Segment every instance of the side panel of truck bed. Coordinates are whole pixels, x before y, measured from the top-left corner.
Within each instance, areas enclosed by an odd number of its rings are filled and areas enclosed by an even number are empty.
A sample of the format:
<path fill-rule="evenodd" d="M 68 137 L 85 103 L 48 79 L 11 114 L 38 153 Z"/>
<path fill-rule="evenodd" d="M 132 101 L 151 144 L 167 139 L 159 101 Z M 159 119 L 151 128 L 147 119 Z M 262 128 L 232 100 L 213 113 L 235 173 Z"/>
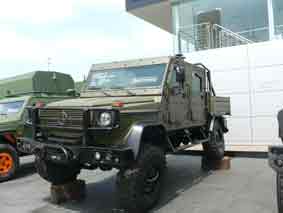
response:
<path fill-rule="evenodd" d="M 230 98 L 228 97 L 224 97 L 213 96 L 210 100 L 210 113 L 214 115 L 231 115 L 231 111 Z"/>

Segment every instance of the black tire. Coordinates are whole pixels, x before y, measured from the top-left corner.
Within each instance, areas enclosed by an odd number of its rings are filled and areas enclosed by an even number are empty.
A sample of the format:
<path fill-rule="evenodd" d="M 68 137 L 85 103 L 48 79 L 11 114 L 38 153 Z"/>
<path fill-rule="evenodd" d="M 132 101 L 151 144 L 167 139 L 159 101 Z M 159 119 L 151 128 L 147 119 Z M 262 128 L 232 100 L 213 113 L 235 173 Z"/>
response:
<path fill-rule="evenodd" d="M 130 212 L 145 212 L 152 208 L 159 200 L 164 179 L 165 173 L 166 163 L 166 159 L 164 151 L 160 148 L 155 146 L 150 145 L 146 145 L 142 150 L 136 163 L 131 169 L 123 170 L 119 171 L 117 178 L 117 190 L 119 202 L 122 208 L 127 210 Z"/>
<path fill-rule="evenodd" d="M 0 144 L 0 182 L 8 181 L 9 180 L 15 177 L 17 172 L 19 168 L 19 157 L 17 152 L 15 148 L 12 146 L 8 144 Z"/>
<path fill-rule="evenodd" d="M 283 213 L 283 174 L 277 173 L 277 195 L 278 211 L 279 213 Z"/>
<path fill-rule="evenodd" d="M 55 164 L 55 163 L 41 159 L 40 156 L 36 155 L 35 160 L 35 166 L 38 174 L 44 179 L 49 182 L 53 185 L 62 185 L 76 180 L 78 175 L 80 172 L 80 168 L 79 166 L 74 164 L 66 165 Z"/>
<path fill-rule="evenodd" d="M 203 148 L 205 156 L 208 160 L 222 160 L 225 154 L 225 144 L 223 130 L 219 122 L 216 120 L 214 124 L 213 130 L 210 135 L 210 141 L 205 143 L 203 143 Z"/>

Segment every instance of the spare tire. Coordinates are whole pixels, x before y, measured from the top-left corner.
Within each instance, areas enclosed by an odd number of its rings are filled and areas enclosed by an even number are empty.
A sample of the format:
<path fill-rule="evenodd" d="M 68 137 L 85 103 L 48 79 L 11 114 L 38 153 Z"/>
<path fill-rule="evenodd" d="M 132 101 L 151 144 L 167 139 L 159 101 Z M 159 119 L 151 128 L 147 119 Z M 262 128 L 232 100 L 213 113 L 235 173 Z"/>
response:
<path fill-rule="evenodd" d="M 220 121 L 215 120 L 212 132 L 210 134 L 209 138 L 209 142 L 203 143 L 203 148 L 205 156 L 208 160 L 222 160 L 225 154 L 225 142 L 224 137 L 223 130 L 219 122 Z"/>
<path fill-rule="evenodd" d="M 79 165 L 73 164 L 67 165 L 63 165 L 57 164 L 53 162 L 47 161 L 43 159 L 38 155 L 36 155 L 35 160 L 35 166 L 38 174 L 44 179 L 54 185 L 60 185 L 71 182 L 76 180 L 79 173 L 80 173 L 80 169 Z"/>

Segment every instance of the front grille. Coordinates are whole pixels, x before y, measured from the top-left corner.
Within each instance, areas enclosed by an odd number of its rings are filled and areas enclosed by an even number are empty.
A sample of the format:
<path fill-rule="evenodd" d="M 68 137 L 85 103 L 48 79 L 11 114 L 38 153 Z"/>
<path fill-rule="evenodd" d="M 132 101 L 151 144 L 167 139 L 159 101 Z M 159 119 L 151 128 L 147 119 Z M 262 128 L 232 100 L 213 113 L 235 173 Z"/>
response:
<path fill-rule="evenodd" d="M 39 117 L 40 125 L 44 126 L 45 127 L 53 127 L 82 128 L 83 126 L 83 110 L 77 109 L 40 109 L 39 112 Z"/>
<path fill-rule="evenodd" d="M 48 141 L 61 143 L 76 144 L 80 143 L 82 141 L 83 135 L 82 131 L 69 131 L 63 130 L 59 131 L 53 130 L 49 130 L 47 134 L 48 138 Z"/>

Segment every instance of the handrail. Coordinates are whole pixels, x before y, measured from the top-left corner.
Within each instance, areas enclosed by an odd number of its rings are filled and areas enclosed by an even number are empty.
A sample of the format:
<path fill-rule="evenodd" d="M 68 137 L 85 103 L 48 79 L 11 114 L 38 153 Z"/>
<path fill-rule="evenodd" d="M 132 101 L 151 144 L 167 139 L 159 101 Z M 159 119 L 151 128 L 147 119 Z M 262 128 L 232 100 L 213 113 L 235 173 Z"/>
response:
<path fill-rule="evenodd" d="M 216 24 L 211 24 L 206 22 L 204 23 L 197 24 L 186 26 L 180 27 L 177 34 L 178 40 L 178 51 L 181 55 L 182 51 L 182 47 L 185 43 L 187 49 L 184 51 L 190 52 L 191 47 L 195 50 L 200 50 L 217 48 L 222 47 L 236 46 L 237 45 L 253 43 L 254 42 L 239 34 L 232 31 L 220 25 Z"/>
<path fill-rule="evenodd" d="M 227 33 L 244 42 L 251 43 L 252 43 L 254 42 L 250 40 L 236 33 L 235 33 L 232 31 L 222 26 L 217 24 L 213 24 L 213 28 L 216 29 L 214 28 L 218 28 L 226 33 Z"/>
<path fill-rule="evenodd" d="M 204 23 L 190 25 L 188 26 L 183 26 L 179 28 L 179 32 L 181 30 L 182 32 L 182 29 L 186 29 L 195 28 L 199 26 L 205 26 L 205 25 L 209 26 L 212 25 L 208 22 L 202 22 Z"/>

